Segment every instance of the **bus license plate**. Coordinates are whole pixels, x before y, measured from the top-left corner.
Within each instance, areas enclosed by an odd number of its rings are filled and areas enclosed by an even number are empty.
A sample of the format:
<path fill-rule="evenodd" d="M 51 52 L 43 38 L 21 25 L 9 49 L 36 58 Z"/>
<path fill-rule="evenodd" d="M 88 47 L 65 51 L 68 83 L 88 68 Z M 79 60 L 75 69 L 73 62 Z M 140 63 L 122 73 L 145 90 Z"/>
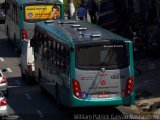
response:
<path fill-rule="evenodd" d="M 99 93 L 98 98 L 108 98 L 109 96 L 109 94 L 100 94 Z"/>

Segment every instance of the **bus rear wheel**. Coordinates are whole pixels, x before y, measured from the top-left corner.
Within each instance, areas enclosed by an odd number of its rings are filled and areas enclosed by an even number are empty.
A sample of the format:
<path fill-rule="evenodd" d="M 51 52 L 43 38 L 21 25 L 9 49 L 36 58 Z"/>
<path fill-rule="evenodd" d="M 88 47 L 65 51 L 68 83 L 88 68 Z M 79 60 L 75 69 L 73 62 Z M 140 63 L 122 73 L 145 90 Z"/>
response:
<path fill-rule="evenodd" d="M 24 81 L 26 79 L 26 75 L 21 71 L 21 76 Z"/>

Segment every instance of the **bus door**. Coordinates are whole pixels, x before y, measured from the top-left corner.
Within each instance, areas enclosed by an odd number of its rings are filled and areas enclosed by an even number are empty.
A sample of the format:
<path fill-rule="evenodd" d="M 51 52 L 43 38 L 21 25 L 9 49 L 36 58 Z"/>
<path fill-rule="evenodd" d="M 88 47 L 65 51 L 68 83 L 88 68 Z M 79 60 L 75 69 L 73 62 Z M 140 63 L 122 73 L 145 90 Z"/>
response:
<path fill-rule="evenodd" d="M 126 44 L 121 44 L 117 43 L 119 44 L 109 44 L 91 45 L 77 46 L 76 51 L 76 65 L 75 76 L 75 80 L 73 80 L 73 85 L 74 95 L 79 98 L 86 99 L 88 99 L 117 98 L 123 97 L 128 94 L 126 94 L 127 90 L 133 91 L 132 87 L 134 86 L 130 85 L 131 88 L 127 89 L 126 88 L 127 82 L 130 78 L 129 69 L 129 59 L 127 49 L 125 45 Z M 79 85 L 79 90 L 77 95 L 77 91 L 74 88 L 74 84 Z"/>

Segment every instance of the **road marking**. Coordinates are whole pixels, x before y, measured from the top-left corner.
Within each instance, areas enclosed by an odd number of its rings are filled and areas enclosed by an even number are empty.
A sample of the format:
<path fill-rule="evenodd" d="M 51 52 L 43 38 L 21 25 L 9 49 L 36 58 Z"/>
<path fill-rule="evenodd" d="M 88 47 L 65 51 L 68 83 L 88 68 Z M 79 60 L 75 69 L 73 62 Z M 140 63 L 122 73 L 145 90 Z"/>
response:
<path fill-rule="evenodd" d="M 0 61 L 4 62 L 4 59 L 1 57 L 0 56 Z"/>
<path fill-rule="evenodd" d="M 25 95 L 29 101 L 30 100 L 32 99 L 30 95 L 27 93 L 25 93 Z"/>
<path fill-rule="evenodd" d="M 19 80 L 15 80 L 15 81 L 17 85 L 21 85 L 20 81 Z"/>
<path fill-rule="evenodd" d="M 37 113 L 41 118 L 44 117 L 43 113 L 39 110 L 36 111 Z"/>
<path fill-rule="evenodd" d="M 6 68 L 8 72 L 12 72 L 13 71 L 9 68 Z"/>

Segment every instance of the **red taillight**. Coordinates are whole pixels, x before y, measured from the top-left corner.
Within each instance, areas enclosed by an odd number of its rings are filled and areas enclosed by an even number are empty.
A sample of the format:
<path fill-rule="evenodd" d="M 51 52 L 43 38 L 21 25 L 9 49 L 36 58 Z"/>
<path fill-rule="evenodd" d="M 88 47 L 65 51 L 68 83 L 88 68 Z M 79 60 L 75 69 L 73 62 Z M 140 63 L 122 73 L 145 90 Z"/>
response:
<path fill-rule="evenodd" d="M 6 83 L 6 78 L 3 76 L 1 81 L 0 84 Z"/>
<path fill-rule="evenodd" d="M 2 100 L 1 98 L 0 105 L 1 106 L 7 105 L 7 102 L 5 98 L 3 98 Z"/>
<path fill-rule="evenodd" d="M 28 71 L 32 71 L 32 65 L 27 65 Z"/>
<path fill-rule="evenodd" d="M 22 29 L 22 39 L 26 39 L 27 37 L 27 31 L 24 29 Z"/>
<path fill-rule="evenodd" d="M 82 98 L 81 89 L 78 81 L 77 80 L 73 80 L 72 84 L 73 86 L 73 90 L 74 96 L 76 96 L 78 98 Z"/>
<path fill-rule="evenodd" d="M 133 79 L 134 81 L 133 77 L 129 77 L 128 81 L 127 82 L 125 93 L 125 96 L 129 96 L 133 91 L 133 86 L 134 88 L 133 83 L 134 85 L 133 81 L 134 83 Z"/>

